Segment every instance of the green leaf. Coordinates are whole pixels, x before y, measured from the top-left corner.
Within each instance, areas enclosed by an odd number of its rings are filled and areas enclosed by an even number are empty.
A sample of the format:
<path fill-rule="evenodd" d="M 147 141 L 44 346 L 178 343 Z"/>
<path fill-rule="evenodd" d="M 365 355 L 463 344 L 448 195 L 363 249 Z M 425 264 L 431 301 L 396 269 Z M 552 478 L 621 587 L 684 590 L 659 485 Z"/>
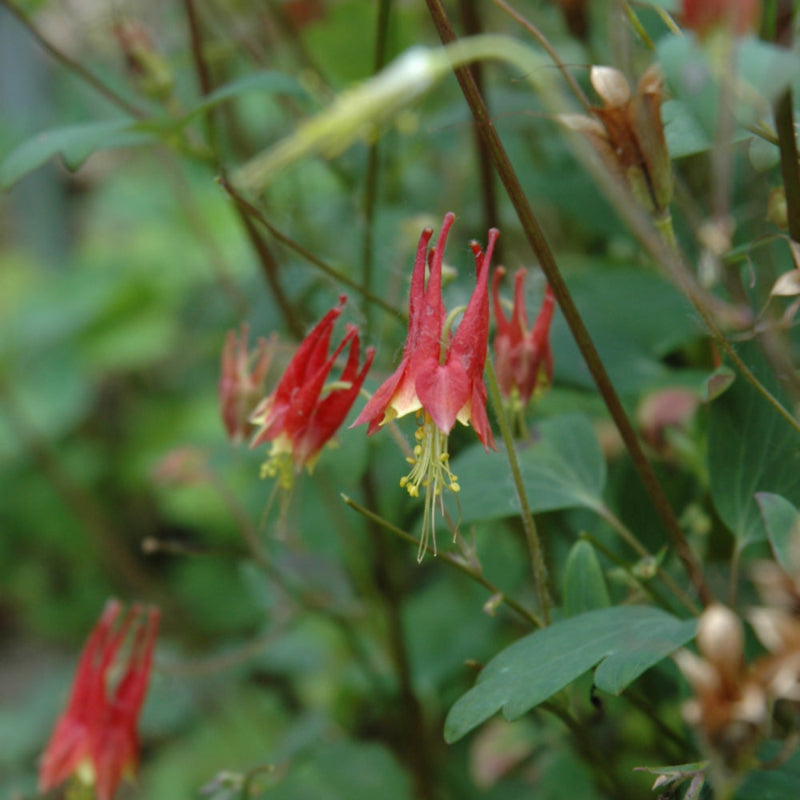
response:
<path fill-rule="evenodd" d="M 672 157 L 698 151 L 694 145 L 701 145 L 705 133 L 707 149 L 712 146 L 717 122 L 721 87 L 720 75 L 724 72 L 726 80 L 732 81 L 735 117 L 740 126 L 751 124 L 770 111 L 771 104 L 791 83 L 800 70 L 800 59 L 790 50 L 748 36 L 739 42 L 736 57 L 736 70 L 734 74 L 725 66 L 715 63 L 715 54 L 692 36 L 667 36 L 660 41 L 657 48 L 659 58 L 673 97 L 682 104 L 686 117 L 679 125 L 686 131 L 693 131 L 692 135 L 670 133 L 668 124 L 666 131 Z M 733 141 L 751 136 L 743 127 L 737 127 L 732 136 Z M 678 117 L 671 109 L 666 113 L 671 125 Z"/>
<path fill-rule="evenodd" d="M 25 141 L 4 158 L 0 165 L 0 190 L 7 190 L 23 177 L 57 155 L 61 156 L 66 166 L 74 171 L 93 153 L 99 150 L 150 143 L 158 137 L 154 131 L 144 129 L 140 123 L 130 118 L 121 118 L 116 120 L 72 125 L 44 131 Z"/>
<path fill-rule="evenodd" d="M 797 459 L 800 452 L 800 436 L 759 393 L 750 383 L 740 376 L 727 391 L 711 403 L 708 450 L 708 462 L 712 499 L 719 515 L 734 535 L 740 550 L 750 543 L 766 539 L 767 531 L 755 497 L 757 492 L 777 493 L 796 505 L 800 505 L 800 472 L 797 468 Z M 748 343 L 739 348 L 740 355 L 764 386 L 782 402 L 786 402 L 784 395 L 756 344 Z"/>
<path fill-rule="evenodd" d="M 696 315 L 686 299 L 662 277 L 654 273 L 622 267 L 609 260 L 585 257 L 575 265 L 581 270 L 570 276 L 570 288 L 580 312 L 616 388 L 622 394 L 640 393 L 644 389 L 660 387 L 673 377 L 675 371 L 667 368 L 660 360 L 682 346 L 698 338 L 701 332 Z M 587 387 L 595 391 L 594 382 L 579 352 L 562 314 L 557 312 L 553 322 L 551 340 L 555 366 L 555 384 Z"/>
<path fill-rule="evenodd" d="M 689 641 L 695 635 L 696 621 L 679 619 L 659 609 L 642 606 L 619 606 L 594 611 L 559 622 L 525 637 L 499 653 L 481 672 L 475 687 L 460 698 L 452 708 L 445 723 L 445 740 L 455 742 L 499 710 L 510 720 L 518 718 L 565 687 L 595 665 L 600 664 L 594 676 L 596 687 L 616 695 L 646 670 Z"/>
<path fill-rule="evenodd" d="M 773 769 L 754 769 L 749 771 L 734 796 L 734 800 L 781 800 L 800 796 L 800 751 L 795 751 L 792 756 Z M 763 762 L 772 759 L 779 759 L 782 751 L 785 747 L 785 743 L 774 741 L 767 743 L 759 754 Z"/>
<path fill-rule="evenodd" d="M 755 495 L 764 523 L 769 541 L 776 559 L 782 568 L 789 573 L 794 573 L 797 568 L 797 557 L 792 551 L 792 545 L 800 531 L 800 513 L 792 503 L 779 495 L 766 492 L 760 492 Z"/>
<path fill-rule="evenodd" d="M 602 493 L 606 477 L 606 467 L 604 457 L 590 420 L 580 414 L 567 414 L 541 422 L 535 430 L 533 443 L 518 450 L 518 458 L 529 503 L 533 513 L 583 506 L 595 509 L 602 505 Z M 462 522 L 502 518 L 519 514 L 520 508 L 506 456 L 503 452 L 487 453 L 479 445 L 470 448 L 453 461 L 453 470 L 464 490 L 459 496 Z"/>
<path fill-rule="evenodd" d="M 565 615 L 569 617 L 600 608 L 604 608 L 611 605 L 604 575 L 593 546 L 588 541 L 580 540 L 572 547 L 566 562 L 563 581 L 563 603 Z"/>
<path fill-rule="evenodd" d="M 663 125 L 669 153 L 672 159 L 676 159 L 707 151 L 712 148 L 713 140 L 693 114 L 685 102 L 675 99 L 664 101 L 661 108 Z"/>
<path fill-rule="evenodd" d="M 307 93 L 295 78 L 280 72 L 269 70 L 265 70 L 246 75 L 220 87 L 206 96 L 185 115 L 179 120 L 179 127 L 188 124 L 191 120 L 222 103 L 245 93 L 256 91 L 265 91 L 271 94 L 278 94 L 298 96 L 306 96 Z"/>

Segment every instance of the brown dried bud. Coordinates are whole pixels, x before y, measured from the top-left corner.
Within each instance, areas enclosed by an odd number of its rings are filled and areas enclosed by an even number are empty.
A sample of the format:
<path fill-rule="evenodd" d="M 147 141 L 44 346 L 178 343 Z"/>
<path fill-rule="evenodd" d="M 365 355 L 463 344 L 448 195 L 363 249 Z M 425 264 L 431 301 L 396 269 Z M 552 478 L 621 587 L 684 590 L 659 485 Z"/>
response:
<path fill-rule="evenodd" d="M 630 189 L 636 200 L 654 214 L 661 214 L 667 209 L 672 197 L 672 183 L 671 166 L 661 116 L 661 105 L 663 101 L 663 78 L 658 67 L 654 64 L 641 77 L 633 96 L 624 74 L 613 67 L 593 66 L 590 75 L 591 82 L 604 105 L 593 109 L 595 118 L 564 114 L 560 119 L 563 123 L 586 136 L 608 170 Z"/>

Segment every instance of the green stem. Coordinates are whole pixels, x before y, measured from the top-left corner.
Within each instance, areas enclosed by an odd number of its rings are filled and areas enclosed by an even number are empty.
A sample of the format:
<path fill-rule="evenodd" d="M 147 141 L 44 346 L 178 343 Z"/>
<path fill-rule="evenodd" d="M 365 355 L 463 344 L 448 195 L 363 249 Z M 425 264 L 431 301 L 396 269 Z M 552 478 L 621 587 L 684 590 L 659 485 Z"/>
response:
<path fill-rule="evenodd" d="M 365 221 L 364 236 L 362 246 L 362 285 L 365 292 L 371 293 L 373 281 L 374 243 L 374 225 L 378 179 L 379 173 L 380 140 L 376 137 L 369 145 L 368 151 L 363 205 Z M 373 73 L 377 74 L 386 65 L 387 39 L 392 0 L 379 0 Z M 372 324 L 371 306 L 365 308 L 365 338 L 369 338 Z"/>
<path fill-rule="evenodd" d="M 542 710 L 546 711 L 560 719 L 570 732 L 578 750 L 585 760 L 594 766 L 610 783 L 613 790 L 613 796 L 619 800 L 629 797 L 629 792 L 618 776 L 614 773 L 612 763 L 606 755 L 600 752 L 595 744 L 587 734 L 586 725 L 580 722 L 566 709 L 554 701 L 546 701 L 540 705 Z"/>
<path fill-rule="evenodd" d="M 537 257 L 557 300 L 575 341 L 628 451 L 634 466 L 668 535 L 697 593 L 704 605 L 713 601 L 713 595 L 708 587 L 700 564 L 693 554 L 671 506 L 643 450 L 636 433 L 614 388 L 559 269 L 539 223 L 531 207 L 468 70 L 462 67 L 454 67 L 455 73 L 480 132 L 485 137 L 494 163 L 516 212 L 531 247 Z M 455 38 L 441 0 L 426 0 L 443 43 L 455 42 Z M 496 46 L 496 41 L 482 36 L 481 47 L 490 48 Z M 513 61 L 521 55 L 508 49 L 509 56 Z M 499 57 L 495 51 L 490 57 Z"/>
<path fill-rule="evenodd" d="M 604 503 L 594 508 L 597 514 L 609 524 L 617 533 L 641 558 L 654 559 L 654 557 L 635 535 Z M 700 614 L 700 609 L 662 566 L 657 565 L 656 573 L 662 581 L 673 593 L 676 597 L 692 614 L 696 615 Z"/>
<path fill-rule="evenodd" d="M 407 763 L 414 777 L 416 785 L 416 796 L 423 800 L 432 800 L 435 796 L 435 767 L 432 759 L 433 747 L 422 706 L 415 690 L 411 666 L 402 617 L 403 588 L 397 574 L 397 560 L 393 558 L 389 548 L 390 540 L 386 538 L 375 520 L 368 520 L 368 531 L 373 544 L 373 576 L 385 611 L 390 651 L 400 691 L 398 713 L 401 727 L 396 740 L 399 753 Z M 367 502 L 374 507 L 377 501 L 373 472 L 366 471 L 362 483 Z"/>
<path fill-rule="evenodd" d="M 714 340 L 718 344 L 742 375 L 774 410 L 800 434 L 800 422 L 794 416 L 759 380 L 741 358 L 721 330 L 699 293 L 698 288 L 682 265 L 682 256 L 671 226 L 671 217 L 661 221 L 657 228 L 661 234 L 661 239 L 655 243 L 646 231 L 647 222 L 641 219 L 637 209 L 632 209 L 628 203 L 622 202 L 619 207 L 632 228 L 636 228 L 637 233 L 659 263 L 666 268 L 672 279 L 690 301 Z"/>
<path fill-rule="evenodd" d="M 511 470 L 512 477 L 520 506 L 522 524 L 531 559 L 534 582 L 540 609 L 545 624 L 550 624 L 550 610 L 552 603 L 548 586 L 548 574 L 534 518 L 530 508 L 514 444 L 512 432 L 502 401 L 491 357 L 486 359 L 486 370 L 487 386 L 505 447 L 506 456 Z"/>
<path fill-rule="evenodd" d="M 543 621 L 534 613 L 504 593 L 483 575 L 479 570 L 474 568 L 460 557 L 439 551 L 436 558 L 450 565 L 483 586 L 495 598 L 510 608 L 527 623 L 536 628 L 544 627 Z M 369 520 L 406 542 L 412 544 L 415 548 L 419 548 L 419 541 L 416 537 L 394 525 L 377 514 L 371 511 L 345 494 L 340 495 L 345 504 Z M 426 545 L 424 552 L 433 555 L 433 546 Z"/>
<path fill-rule="evenodd" d="M 580 538 L 587 541 L 610 561 L 624 571 L 630 580 L 634 582 L 641 590 L 647 594 L 659 605 L 666 611 L 672 611 L 672 607 L 667 598 L 663 597 L 654 587 L 637 575 L 629 563 L 611 550 L 594 536 L 584 531 L 580 534 Z"/>

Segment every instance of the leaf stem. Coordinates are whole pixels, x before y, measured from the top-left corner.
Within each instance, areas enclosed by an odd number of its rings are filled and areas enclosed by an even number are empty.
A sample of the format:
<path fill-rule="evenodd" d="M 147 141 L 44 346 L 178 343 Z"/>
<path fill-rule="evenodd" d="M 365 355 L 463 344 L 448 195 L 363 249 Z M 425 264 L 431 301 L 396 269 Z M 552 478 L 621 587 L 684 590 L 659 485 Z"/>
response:
<path fill-rule="evenodd" d="M 548 574 L 537 529 L 529 503 L 513 439 L 512 431 L 503 404 L 491 356 L 486 359 L 486 372 L 487 386 L 501 434 L 520 506 L 522 524 L 531 560 L 535 588 L 541 613 L 545 624 L 550 624 L 550 610 L 552 603 L 548 586 Z"/>
<path fill-rule="evenodd" d="M 613 528 L 622 539 L 642 558 L 653 559 L 655 558 L 628 527 L 605 504 L 601 504 L 595 508 L 596 513 Z M 694 602 L 661 565 L 657 565 L 656 573 L 662 581 L 672 592 L 681 603 L 694 615 L 698 615 L 701 611 Z"/>
<path fill-rule="evenodd" d="M 543 621 L 534 613 L 507 595 L 490 581 L 478 570 L 459 557 L 446 552 L 439 551 L 435 557 L 453 567 L 477 582 L 512 610 L 527 623 L 536 628 L 544 627 Z M 376 513 L 371 511 L 342 492 L 341 497 L 345 504 L 369 520 L 379 525 L 389 532 L 418 549 L 419 540 L 409 533 L 394 525 Z M 429 554 L 434 555 L 433 547 L 427 544 L 423 551 Z"/>

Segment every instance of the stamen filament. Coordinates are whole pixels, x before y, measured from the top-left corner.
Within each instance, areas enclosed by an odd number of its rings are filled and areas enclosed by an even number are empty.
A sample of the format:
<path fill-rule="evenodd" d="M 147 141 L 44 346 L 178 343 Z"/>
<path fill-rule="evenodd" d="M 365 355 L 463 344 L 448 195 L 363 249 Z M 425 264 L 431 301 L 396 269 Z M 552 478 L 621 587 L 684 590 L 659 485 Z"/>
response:
<path fill-rule="evenodd" d="M 417 412 L 418 427 L 415 432 L 416 443 L 413 450 L 413 457 L 406 459 L 412 466 L 411 472 L 400 480 L 400 485 L 405 488 L 411 497 L 419 497 L 421 486 L 425 492 L 423 523 L 417 558 L 418 562 L 422 560 L 429 538 L 432 538 L 434 555 L 438 554 L 435 535 L 435 504 L 437 496 L 443 513 L 443 489 L 455 492 L 461 491 L 457 479 L 449 467 L 448 438 L 436 425 L 428 413 L 421 410 Z"/>

